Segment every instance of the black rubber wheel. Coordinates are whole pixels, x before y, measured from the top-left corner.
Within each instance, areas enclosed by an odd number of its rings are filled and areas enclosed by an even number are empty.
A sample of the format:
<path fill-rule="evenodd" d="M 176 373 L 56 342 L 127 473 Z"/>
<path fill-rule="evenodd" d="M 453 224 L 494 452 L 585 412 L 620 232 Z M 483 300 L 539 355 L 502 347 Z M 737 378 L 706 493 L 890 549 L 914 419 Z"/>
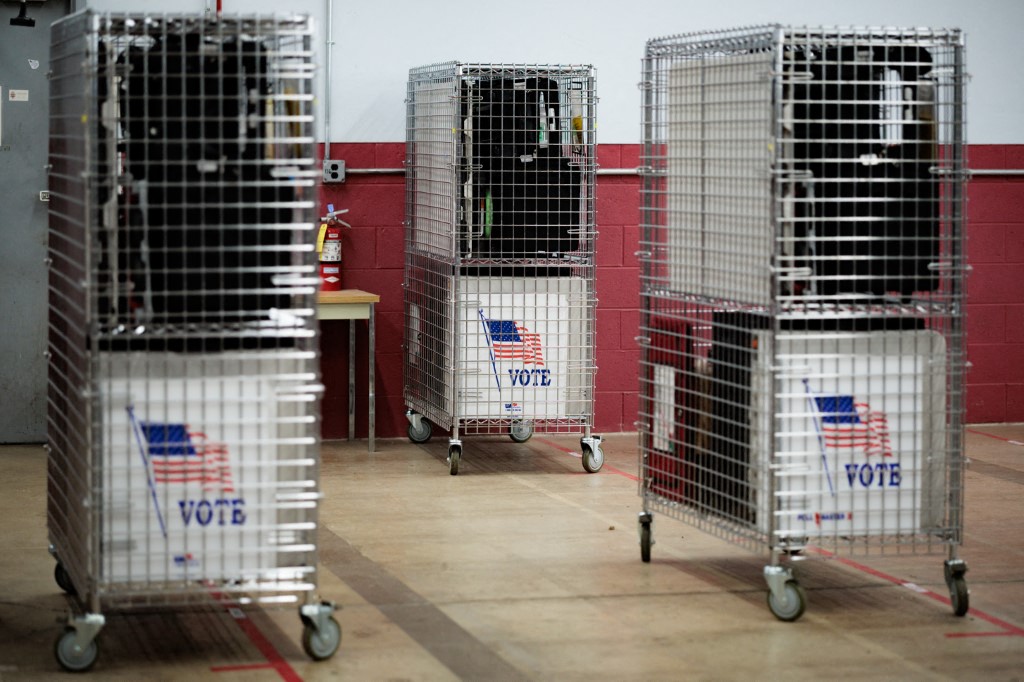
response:
<path fill-rule="evenodd" d="M 455 445 L 451 445 L 449 448 L 448 458 L 449 470 L 450 475 L 454 476 L 458 474 L 461 457 L 461 446 Z"/>
<path fill-rule="evenodd" d="M 596 473 L 602 468 L 604 461 L 604 456 L 603 452 L 599 446 L 593 448 L 587 444 L 582 444 L 582 456 L 583 468 L 589 473 Z"/>
<path fill-rule="evenodd" d="M 651 523 L 640 523 L 640 536 L 641 556 L 642 562 L 649 563 L 651 559 L 652 535 Z"/>
<path fill-rule="evenodd" d="M 337 651 L 340 646 L 342 635 L 341 627 L 333 617 L 329 617 L 325 622 L 323 628 L 318 629 L 310 623 L 305 624 L 302 636 L 302 646 L 309 657 L 315 661 L 321 661 L 331 658 Z"/>
<path fill-rule="evenodd" d="M 958 617 L 962 617 L 967 614 L 969 607 L 969 592 L 966 581 L 963 577 L 957 577 L 952 579 L 949 585 L 951 603 L 954 615 Z"/>
<path fill-rule="evenodd" d="M 518 443 L 525 443 L 533 436 L 533 427 L 529 422 L 517 421 L 511 425 L 509 434 L 511 441 Z"/>
<path fill-rule="evenodd" d="M 789 580 L 784 584 L 785 596 L 785 604 L 776 599 L 772 591 L 768 591 L 767 599 L 769 610 L 780 620 L 787 622 L 797 621 L 804 612 L 806 607 L 806 593 L 796 580 Z"/>
<path fill-rule="evenodd" d="M 419 419 L 420 428 L 418 430 L 415 426 L 411 421 L 408 428 L 408 436 L 411 442 L 419 444 L 428 442 L 432 438 L 433 424 L 424 418 Z"/>
<path fill-rule="evenodd" d="M 74 596 L 76 592 L 74 585 L 68 573 L 61 563 L 58 562 L 55 566 L 54 573 L 54 578 L 56 583 L 66 594 Z"/>
<path fill-rule="evenodd" d="M 91 641 L 86 647 L 80 648 L 75 644 L 76 632 L 74 628 L 68 627 L 57 639 L 55 645 L 55 655 L 60 665 L 69 672 L 85 672 L 92 668 L 98 658 L 98 648 L 95 640 Z"/>

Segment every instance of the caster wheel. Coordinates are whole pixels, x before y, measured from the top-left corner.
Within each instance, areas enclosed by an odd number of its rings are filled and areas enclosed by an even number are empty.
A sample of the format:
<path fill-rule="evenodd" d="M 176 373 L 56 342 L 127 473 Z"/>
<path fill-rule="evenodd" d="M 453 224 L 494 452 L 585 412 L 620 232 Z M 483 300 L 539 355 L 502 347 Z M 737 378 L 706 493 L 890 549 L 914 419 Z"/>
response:
<path fill-rule="evenodd" d="M 98 657 L 98 649 L 95 639 L 83 648 L 76 645 L 76 632 L 74 628 L 67 628 L 57 640 L 55 646 L 55 655 L 60 665 L 66 670 L 72 672 L 84 672 L 92 668 Z"/>
<path fill-rule="evenodd" d="M 315 661 L 321 661 L 331 658 L 336 652 L 340 646 L 342 634 L 341 628 L 335 618 L 331 617 L 325 620 L 322 628 L 318 629 L 311 624 L 306 624 L 303 630 L 302 639 L 302 646 L 309 657 Z"/>
<path fill-rule="evenodd" d="M 449 447 L 448 460 L 450 475 L 454 476 L 459 473 L 459 466 L 461 458 L 461 446 L 457 445 L 452 445 Z"/>
<path fill-rule="evenodd" d="M 806 606 L 806 593 L 796 580 L 788 580 L 784 586 L 785 598 L 784 602 L 776 599 L 772 591 L 768 590 L 768 606 L 772 613 L 780 620 L 787 622 L 795 621 L 804 613 Z"/>
<path fill-rule="evenodd" d="M 652 535 L 651 523 L 641 523 L 640 528 L 640 536 L 641 558 L 644 563 L 649 563 L 651 559 Z"/>
<path fill-rule="evenodd" d="M 944 570 L 945 580 L 949 591 L 951 604 L 955 616 L 960 617 L 965 616 L 969 609 L 969 592 L 964 576 L 967 571 L 967 565 L 963 560 L 953 558 L 944 562 Z"/>
<path fill-rule="evenodd" d="M 419 444 L 426 443 L 431 439 L 433 426 L 427 419 L 421 418 L 419 421 L 420 426 L 419 430 L 411 421 L 408 428 L 408 436 L 411 442 Z"/>
<path fill-rule="evenodd" d="M 72 596 L 76 594 L 75 588 L 68 573 L 61 563 L 56 563 L 54 571 L 54 578 L 57 585 L 67 594 Z"/>
<path fill-rule="evenodd" d="M 533 427 L 529 422 L 517 421 L 511 425 L 509 435 L 512 441 L 518 443 L 524 443 L 532 437 L 533 433 Z"/>
<path fill-rule="evenodd" d="M 596 473 L 602 468 L 604 461 L 604 455 L 600 446 L 592 447 L 588 444 L 582 444 L 582 460 L 584 469 L 589 473 Z"/>
<path fill-rule="evenodd" d="M 963 577 L 957 577 L 950 580 L 949 587 L 951 603 L 953 610 L 955 616 L 960 617 L 965 616 L 969 609 L 969 592 L 966 581 Z"/>

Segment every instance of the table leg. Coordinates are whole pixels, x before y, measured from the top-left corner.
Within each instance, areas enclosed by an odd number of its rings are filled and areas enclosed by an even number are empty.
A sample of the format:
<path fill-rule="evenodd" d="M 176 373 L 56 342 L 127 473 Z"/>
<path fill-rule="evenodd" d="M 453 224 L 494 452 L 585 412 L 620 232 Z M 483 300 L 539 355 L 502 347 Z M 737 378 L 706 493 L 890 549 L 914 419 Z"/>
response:
<path fill-rule="evenodd" d="M 348 320 L 349 334 L 349 369 L 348 373 L 349 381 L 348 414 L 348 441 L 354 440 L 355 435 L 355 388 L 356 382 L 355 375 L 356 367 L 355 356 L 356 334 L 356 320 Z"/>
<path fill-rule="evenodd" d="M 371 453 L 375 451 L 375 306 L 372 302 L 370 305 L 370 314 L 368 320 L 368 363 L 369 367 L 368 388 L 368 427 L 369 449 Z"/>

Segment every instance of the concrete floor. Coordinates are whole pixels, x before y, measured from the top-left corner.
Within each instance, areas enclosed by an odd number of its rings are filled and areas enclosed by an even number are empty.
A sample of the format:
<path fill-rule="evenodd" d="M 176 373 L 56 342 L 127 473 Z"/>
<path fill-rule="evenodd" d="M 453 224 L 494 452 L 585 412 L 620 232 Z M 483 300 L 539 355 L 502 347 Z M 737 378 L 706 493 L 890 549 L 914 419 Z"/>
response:
<path fill-rule="evenodd" d="M 418 446 L 403 440 L 378 440 L 378 453 L 367 454 L 365 441 L 324 445 L 320 594 L 338 603 L 343 636 L 339 654 L 326 662 L 312 663 L 301 650 L 301 625 L 295 609 L 236 611 L 219 604 L 168 612 L 112 612 L 98 639 L 100 658 L 89 676 L 97 680 L 577 680 L 884 679 L 1020 680 L 1024 672 L 1024 424 L 969 428 L 965 539 L 960 555 L 968 562 L 971 610 L 965 618 L 953 617 L 943 580 L 942 555 L 802 561 L 798 573 L 808 595 L 808 611 L 795 623 L 778 622 L 765 606 L 764 557 L 704 534 L 678 521 L 655 516 L 652 563 L 641 563 L 637 534 L 636 436 L 628 433 L 605 438 L 606 465 L 598 475 L 583 474 L 576 436 L 537 436 L 523 446 L 504 439 L 466 438 L 460 475 L 448 475 L 446 437 Z M 45 526 L 45 456 L 40 446 L 2 446 L 5 486 L 0 501 L 0 524 L 5 550 L 0 556 L 0 680 L 64 678 L 51 651 L 68 603 L 54 582 Z"/>

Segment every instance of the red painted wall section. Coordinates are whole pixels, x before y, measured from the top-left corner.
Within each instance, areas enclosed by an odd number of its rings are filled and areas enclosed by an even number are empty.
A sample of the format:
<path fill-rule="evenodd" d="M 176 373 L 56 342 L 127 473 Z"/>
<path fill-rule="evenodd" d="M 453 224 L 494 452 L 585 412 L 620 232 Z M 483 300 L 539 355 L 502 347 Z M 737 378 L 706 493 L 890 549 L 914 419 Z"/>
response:
<path fill-rule="evenodd" d="M 967 316 L 968 360 L 973 364 L 967 375 L 967 420 L 972 423 L 997 422 L 1024 422 L 1024 177 L 1006 176 L 975 176 L 968 184 L 968 259 L 973 268 L 969 278 Z M 343 184 L 321 185 L 322 214 L 329 203 L 350 210 L 343 218 L 353 226 L 343 236 L 342 287 L 368 290 L 381 295 L 376 321 L 376 436 L 385 437 L 405 436 L 407 424 L 402 393 L 402 359 L 404 236 L 404 174 L 369 175 L 351 173 Z M 634 431 L 637 409 L 639 266 L 635 254 L 639 236 L 639 177 L 631 174 L 597 176 L 598 269 L 597 356 L 595 432 L 600 433 Z M 323 402 L 325 439 L 348 437 L 348 331 L 346 322 L 325 322 L 321 330 L 322 373 L 326 389 Z M 406 149 L 403 143 L 331 144 L 331 158 L 345 161 L 347 169 L 402 169 Z M 1024 169 L 1024 145 L 971 146 L 968 157 L 972 168 Z M 367 436 L 367 354 L 363 322 L 357 322 L 356 438 Z M 600 145 L 597 158 L 601 168 L 635 169 L 639 164 L 640 145 Z"/>
<path fill-rule="evenodd" d="M 636 175 L 600 175 L 597 180 L 596 207 L 598 236 L 596 250 L 597 273 L 596 281 L 598 304 L 597 315 L 596 354 L 597 364 L 594 425 L 597 432 L 634 431 L 637 414 L 638 371 L 640 352 L 635 340 L 639 323 L 639 264 L 635 254 L 639 239 L 639 198 L 640 178 Z M 604 145 L 598 147 L 597 159 L 599 167 L 607 169 L 636 168 L 639 164 L 639 146 Z"/>
<path fill-rule="evenodd" d="M 967 419 L 971 422 L 1024 422 L 1024 177 L 1009 175 L 974 175 L 968 184 L 968 215 L 967 245 L 968 261 L 972 268 L 968 281 L 967 332 L 967 359 L 972 364 L 967 374 Z M 1024 169 L 1024 145 L 976 145 L 969 148 L 969 166 L 973 169 L 1009 170 Z"/>
<path fill-rule="evenodd" d="M 376 436 L 391 437 L 405 434 L 407 424 L 404 415 L 401 343 L 403 337 L 404 201 L 405 179 L 402 173 L 383 175 L 348 175 L 345 183 L 321 185 L 321 215 L 326 213 L 328 204 L 333 204 L 336 210 L 348 209 L 348 213 L 340 217 L 353 227 L 342 234 L 342 287 L 370 291 L 382 297 L 376 308 Z M 348 436 L 348 321 L 329 321 L 321 324 L 321 367 L 325 389 L 323 400 L 323 438 L 343 438 Z M 405 152 L 404 143 L 331 144 L 330 157 L 345 162 L 346 168 L 361 169 L 402 168 Z M 359 321 L 356 336 L 356 438 L 367 437 L 368 381 L 365 323 Z"/>

